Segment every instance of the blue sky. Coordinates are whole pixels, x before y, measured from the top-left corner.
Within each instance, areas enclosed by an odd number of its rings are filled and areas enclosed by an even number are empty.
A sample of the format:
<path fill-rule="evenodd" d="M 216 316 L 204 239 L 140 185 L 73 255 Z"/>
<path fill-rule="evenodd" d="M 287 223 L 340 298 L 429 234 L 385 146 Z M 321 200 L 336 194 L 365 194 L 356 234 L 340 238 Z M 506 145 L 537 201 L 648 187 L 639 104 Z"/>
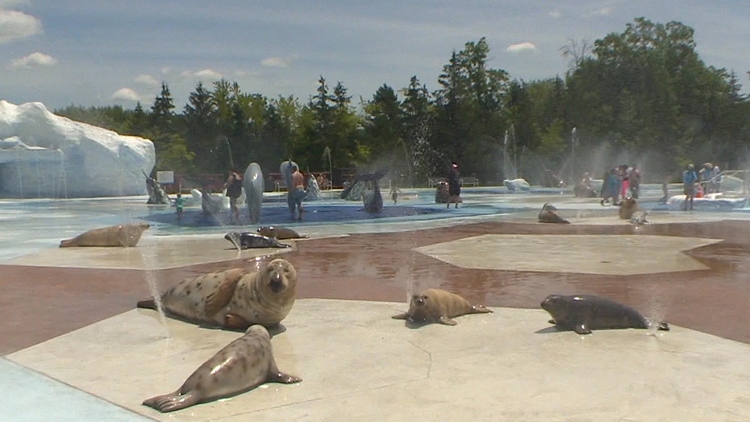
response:
<path fill-rule="evenodd" d="M 137 100 L 150 107 L 164 80 L 169 86 L 179 111 L 199 80 L 208 86 L 219 77 L 238 82 L 243 91 L 269 96 L 294 95 L 304 102 L 315 92 L 320 74 L 333 86 L 340 80 L 357 102 L 361 95 L 367 101 L 383 83 L 400 90 L 414 74 L 432 90 L 437 88 L 437 78 L 453 50 L 461 50 L 466 42 L 486 37 L 491 49 L 489 66 L 508 71 L 513 79 L 534 80 L 565 74 L 567 63 L 558 50 L 572 40 L 593 42 L 612 32 L 623 32 L 626 24 L 641 16 L 659 24 L 675 20 L 694 28 L 698 53 L 707 64 L 736 71 L 747 93 L 750 57 L 750 3 L 746 0 L 624 0 L 620 1 L 574 0 L 431 1 L 423 0 L 379 1 L 339 0 L 313 1 L 187 0 L 0 0 L 0 98 L 17 104 L 38 100 L 51 109 L 69 105 L 98 106 L 120 104 L 131 109 Z"/>

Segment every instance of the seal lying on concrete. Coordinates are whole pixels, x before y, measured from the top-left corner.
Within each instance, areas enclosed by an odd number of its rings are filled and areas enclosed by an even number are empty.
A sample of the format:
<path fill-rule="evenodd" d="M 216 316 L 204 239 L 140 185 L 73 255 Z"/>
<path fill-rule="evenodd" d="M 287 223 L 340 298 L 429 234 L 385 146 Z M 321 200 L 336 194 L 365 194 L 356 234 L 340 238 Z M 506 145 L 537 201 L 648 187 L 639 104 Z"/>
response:
<path fill-rule="evenodd" d="M 242 267 L 185 279 L 161 295 L 164 310 L 169 315 L 199 323 L 218 326 L 231 329 L 245 329 L 254 324 L 260 324 L 268 328 L 275 327 L 288 315 L 296 299 L 297 274 L 295 268 L 285 259 L 276 259 L 264 265 L 258 272 L 249 272 Z M 157 309 L 153 299 L 137 302 L 139 308 Z"/>
<path fill-rule="evenodd" d="M 149 223 L 142 222 L 137 223 L 124 224 L 95 229 L 87 231 L 73 238 L 61 241 L 60 247 L 73 247 L 77 246 L 86 247 L 92 246 L 101 247 L 135 247 L 140 239 L 144 231 L 150 227 Z"/>
<path fill-rule="evenodd" d="M 472 306 L 466 299 L 456 294 L 440 289 L 434 289 L 430 288 L 412 296 L 408 312 L 392 316 L 393 319 L 404 319 L 410 322 L 428 323 L 437 322 L 445 325 L 449 325 L 453 326 L 458 324 L 450 318 L 468 314 L 487 313 L 494 312 L 483 305 L 476 305 Z"/>
<path fill-rule="evenodd" d="M 280 243 L 277 238 L 273 238 L 255 233 L 243 232 L 244 233 L 233 232 L 225 234 L 225 239 L 230 241 L 233 245 L 239 249 L 262 248 L 289 248 L 291 245 Z"/>
<path fill-rule="evenodd" d="M 263 236 L 274 238 L 279 240 L 301 238 L 307 238 L 307 236 L 300 235 L 295 231 L 291 229 L 285 227 L 277 226 L 262 226 L 257 229 L 257 233 Z"/>
<path fill-rule="evenodd" d="M 640 210 L 633 213 L 633 214 L 630 218 L 630 223 L 636 225 L 634 226 L 639 226 L 649 222 L 647 219 L 647 212 L 645 211 L 640 211 Z"/>
<path fill-rule="evenodd" d="M 557 209 L 552 205 L 548 203 L 545 203 L 542 208 L 542 209 L 538 215 L 538 221 L 544 223 L 548 223 L 569 224 L 570 222 L 564 219 L 557 214 Z"/>
<path fill-rule="evenodd" d="M 621 201 L 620 207 L 618 211 L 619 218 L 625 220 L 630 220 L 633 215 L 639 210 L 636 200 L 632 198 L 628 198 Z"/>
<path fill-rule="evenodd" d="M 593 330 L 599 329 L 650 328 L 653 324 L 633 308 L 603 297 L 591 295 L 549 295 L 541 304 L 541 308 L 549 312 L 553 319 L 549 321 L 555 325 L 560 330 L 572 330 L 579 334 L 589 334 Z M 657 329 L 668 331 L 670 326 L 665 322 L 659 322 Z"/>
<path fill-rule="evenodd" d="M 300 382 L 302 378 L 280 372 L 273 356 L 269 333 L 265 328 L 259 325 L 254 325 L 249 328 L 244 336 L 230 343 L 196 369 L 187 379 L 179 389 L 172 393 L 153 397 L 145 400 L 143 404 L 163 412 L 176 411 L 200 403 L 231 396 L 248 391 L 264 383 L 273 382 L 288 384 Z"/>

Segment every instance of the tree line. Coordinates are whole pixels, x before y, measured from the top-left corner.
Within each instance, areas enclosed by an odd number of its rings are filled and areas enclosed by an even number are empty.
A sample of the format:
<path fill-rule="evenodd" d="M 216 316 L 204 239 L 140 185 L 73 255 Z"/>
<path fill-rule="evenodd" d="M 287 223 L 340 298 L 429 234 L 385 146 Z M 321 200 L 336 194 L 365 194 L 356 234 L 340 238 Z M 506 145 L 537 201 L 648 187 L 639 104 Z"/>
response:
<path fill-rule="evenodd" d="M 361 98 L 355 105 L 342 81 L 332 87 L 322 75 L 316 92 L 306 103 L 291 95 L 272 98 L 243 91 L 237 83 L 222 79 L 207 86 L 199 82 L 181 110 L 177 110 L 166 82 L 148 111 L 140 103 L 134 108 L 69 106 L 54 113 L 128 134 L 151 138 L 156 148 L 157 170 L 173 170 L 182 174 L 222 173 L 233 167 L 243 171 L 251 161 L 259 163 L 265 172 L 276 172 L 281 161 L 291 157 L 303 170 L 314 171 L 347 168 L 369 171 L 387 167 L 403 178 L 402 183 L 419 187 L 431 176 L 446 174 L 451 161 L 459 162 L 462 174 L 477 176 L 484 184 L 521 176 L 533 183 L 543 183 L 545 170 L 571 181 L 584 171 L 601 172 L 625 159 L 646 168 L 645 177 L 661 180 L 666 174 L 676 174 L 689 162 L 711 161 L 735 168 L 744 167 L 750 143 L 750 105 L 735 73 L 705 64 L 697 53 L 693 29 L 678 22 L 656 23 L 638 17 L 620 33 L 610 33 L 590 44 L 587 40 L 571 40 L 559 51 L 570 62 L 566 75 L 531 81 L 511 78 L 507 71 L 487 66 L 490 48 L 485 38 L 465 43 L 463 50 L 452 52 L 438 79 L 433 91 L 415 75 L 399 90 L 384 84 L 368 99 Z"/>

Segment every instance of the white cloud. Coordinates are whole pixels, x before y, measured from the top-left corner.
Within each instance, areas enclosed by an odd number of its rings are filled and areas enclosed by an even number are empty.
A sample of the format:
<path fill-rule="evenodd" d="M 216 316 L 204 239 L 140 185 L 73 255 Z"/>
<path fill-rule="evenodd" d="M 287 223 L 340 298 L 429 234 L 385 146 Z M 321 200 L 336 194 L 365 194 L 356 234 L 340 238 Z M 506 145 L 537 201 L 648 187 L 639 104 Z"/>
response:
<path fill-rule="evenodd" d="M 171 67 L 166 67 L 162 68 L 161 71 L 160 71 L 162 75 L 166 75 L 170 73 L 171 71 Z"/>
<path fill-rule="evenodd" d="M 526 51 L 533 51 L 537 50 L 537 48 L 533 43 L 529 42 L 522 42 L 524 43 L 511 44 L 511 45 L 507 47 L 506 51 L 513 53 L 521 52 Z"/>
<path fill-rule="evenodd" d="M 42 24 L 37 18 L 19 11 L 8 10 L 0 8 L 0 44 L 7 43 L 32 36 L 42 32 Z"/>
<path fill-rule="evenodd" d="M 57 62 L 57 60 L 50 56 L 39 52 L 35 52 L 27 56 L 20 58 L 12 60 L 10 67 L 12 69 L 17 69 L 21 68 L 26 69 L 30 69 L 42 67 L 47 67 L 54 66 Z"/>
<path fill-rule="evenodd" d="M 199 79 L 204 79 L 217 80 L 222 78 L 223 76 L 219 73 L 213 70 L 209 69 L 203 69 L 203 70 L 192 72 L 194 71 L 184 71 L 180 73 L 180 77 L 184 78 Z"/>
<path fill-rule="evenodd" d="M 219 73 L 210 69 L 204 69 L 199 71 L 195 72 L 195 76 L 200 78 L 213 79 L 221 79 L 222 75 Z"/>
<path fill-rule="evenodd" d="M 261 65 L 269 67 L 289 67 L 294 59 L 292 58 L 273 57 L 269 57 L 262 60 Z"/>
<path fill-rule="evenodd" d="M 114 93 L 111 97 L 112 100 L 126 101 L 131 102 L 136 102 L 140 100 L 140 95 L 133 90 L 129 88 L 121 88 Z"/>
<path fill-rule="evenodd" d="M 151 76 L 146 74 L 141 74 L 134 79 L 134 83 L 135 82 L 139 84 L 151 87 L 156 87 L 160 84 L 158 80 Z"/>
<path fill-rule="evenodd" d="M 562 13 L 558 11 L 553 11 L 548 14 L 549 16 L 556 19 L 561 17 L 562 15 Z"/>
<path fill-rule="evenodd" d="M 610 15 L 613 11 L 614 10 L 610 7 L 605 7 L 598 10 L 592 12 L 586 13 L 581 16 L 584 18 L 589 18 L 599 16 L 605 16 Z"/>

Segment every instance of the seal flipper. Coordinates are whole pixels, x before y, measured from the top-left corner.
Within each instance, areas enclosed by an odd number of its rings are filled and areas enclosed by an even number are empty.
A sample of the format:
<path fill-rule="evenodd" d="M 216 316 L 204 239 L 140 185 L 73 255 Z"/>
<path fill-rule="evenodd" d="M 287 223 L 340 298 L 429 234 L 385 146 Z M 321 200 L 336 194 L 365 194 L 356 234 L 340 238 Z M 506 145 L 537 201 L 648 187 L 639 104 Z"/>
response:
<path fill-rule="evenodd" d="M 457 323 L 456 321 L 451 319 L 444 315 L 440 317 L 437 322 L 438 322 L 441 324 L 453 326 L 457 325 Z"/>
<path fill-rule="evenodd" d="M 657 330 L 668 331 L 670 331 L 670 328 L 667 322 L 660 322 L 658 325 L 658 326 Z"/>
<path fill-rule="evenodd" d="M 228 313 L 225 317 L 224 323 L 223 325 L 225 328 L 243 330 L 247 329 L 251 324 L 246 320 L 242 317 L 232 313 Z"/>
<path fill-rule="evenodd" d="M 410 317 L 408 313 L 405 312 L 403 313 L 392 316 L 392 320 L 393 319 L 407 320 L 411 318 Z"/>
<path fill-rule="evenodd" d="M 592 332 L 591 331 L 587 324 L 583 322 L 581 322 L 573 327 L 574 331 L 578 334 L 589 334 Z"/>
<path fill-rule="evenodd" d="M 494 313 L 494 311 L 488 308 L 484 305 L 473 305 L 470 313 L 474 314 L 485 313 Z"/>
<path fill-rule="evenodd" d="M 204 310 L 206 317 L 211 318 L 229 303 L 234 294 L 237 284 L 246 273 L 246 270 L 242 269 L 237 269 L 233 270 L 230 270 L 225 273 L 225 278 L 219 285 L 215 292 L 207 296 Z"/>
<path fill-rule="evenodd" d="M 182 409 L 198 403 L 200 399 L 199 395 L 192 391 L 185 394 L 180 394 L 181 390 L 178 390 L 173 393 L 157 396 L 144 400 L 142 404 L 153 408 L 163 413 L 170 412 Z"/>
<path fill-rule="evenodd" d="M 155 300 L 153 299 L 149 299 L 145 300 L 142 300 L 137 302 L 136 306 L 138 307 L 136 308 L 141 308 L 148 309 L 157 310 L 157 306 Z"/>
<path fill-rule="evenodd" d="M 302 379 L 296 376 L 283 373 L 278 370 L 279 369 L 274 367 L 269 373 L 267 380 L 267 382 L 279 383 L 286 384 L 290 384 L 297 383 L 302 381 Z"/>

